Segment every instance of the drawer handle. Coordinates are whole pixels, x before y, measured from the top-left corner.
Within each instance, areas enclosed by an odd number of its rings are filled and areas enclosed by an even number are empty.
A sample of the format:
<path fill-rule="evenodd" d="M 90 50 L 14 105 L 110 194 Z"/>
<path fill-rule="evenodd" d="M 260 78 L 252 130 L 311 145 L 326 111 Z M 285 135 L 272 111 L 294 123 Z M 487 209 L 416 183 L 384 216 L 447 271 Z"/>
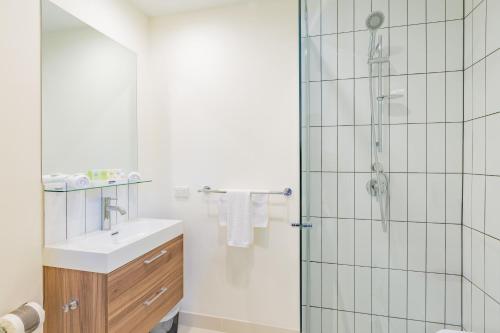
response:
<path fill-rule="evenodd" d="M 145 306 L 149 306 L 151 305 L 160 297 L 167 291 L 167 289 L 166 287 L 162 287 L 158 293 L 150 299 L 145 301 L 144 304 Z"/>
<path fill-rule="evenodd" d="M 150 264 L 158 259 L 167 253 L 167 251 L 166 250 L 162 250 L 159 254 L 154 257 L 150 259 L 144 260 L 144 264 L 146 264 L 146 265 Z"/>

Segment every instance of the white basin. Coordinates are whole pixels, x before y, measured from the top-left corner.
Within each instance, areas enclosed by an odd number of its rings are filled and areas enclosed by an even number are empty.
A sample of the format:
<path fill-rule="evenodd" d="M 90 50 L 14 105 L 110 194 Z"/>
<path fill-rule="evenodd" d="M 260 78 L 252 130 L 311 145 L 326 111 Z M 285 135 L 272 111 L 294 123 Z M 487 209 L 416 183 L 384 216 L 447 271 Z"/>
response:
<path fill-rule="evenodd" d="M 47 266 L 107 274 L 183 233 L 182 221 L 178 220 L 150 219 L 141 218 L 127 222 L 120 223 L 110 231 L 97 231 L 59 243 L 45 246 L 44 251 L 44 265 Z"/>

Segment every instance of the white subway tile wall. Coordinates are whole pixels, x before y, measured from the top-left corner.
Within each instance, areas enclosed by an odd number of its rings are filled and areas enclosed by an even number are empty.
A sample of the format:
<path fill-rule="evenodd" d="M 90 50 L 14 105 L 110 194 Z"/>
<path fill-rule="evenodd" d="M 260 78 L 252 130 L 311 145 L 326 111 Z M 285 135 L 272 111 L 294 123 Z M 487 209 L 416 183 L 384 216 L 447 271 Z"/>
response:
<path fill-rule="evenodd" d="M 463 235 L 463 296 L 462 301 L 464 330 L 482 333 L 500 333 L 500 209 L 498 203 L 500 199 L 500 161 L 498 148 L 500 144 L 500 96 L 498 92 L 500 73 L 500 32 L 499 28 L 500 14 L 500 0 L 465 0 L 464 54 L 465 58 L 464 97 L 464 142 Z"/>
<path fill-rule="evenodd" d="M 465 136 L 472 139 L 476 129 L 488 127 L 488 122 L 477 123 L 476 127 L 472 126 L 472 115 L 482 110 L 482 115 L 500 105 L 500 97 L 478 98 L 473 92 L 486 88 L 485 80 L 500 83 L 497 75 L 489 76 L 484 46 L 473 53 L 472 47 L 477 41 L 464 30 L 464 0 L 308 0 L 308 32 L 303 24 L 302 36 L 303 46 L 309 43 L 310 75 L 303 74 L 303 81 L 309 80 L 310 113 L 308 137 L 303 137 L 303 144 L 308 143 L 311 173 L 307 174 L 304 163 L 303 181 L 310 181 L 310 209 L 312 228 L 309 235 L 311 266 L 311 333 L 383 333 L 433 333 L 442 328 L 458 329 L 462 327 L 462 282 L 462 201 L 464 89 L 471 89 L 465 97 L 471 125 Z M 390 178 L 390 223 L 386 232 L 380 218 L 378 202 L 367 194 L 365 185 L 372 176 L 371 163 L 372 159 L 367 57 L 369 33 L 365 26 L 366 17 L 374 10 L 381 10 L 387 19 L 379 33 L 383 36 L 384 52 L 391 57 L 391 66 L 383 69 L 385 93 L 402 89 L 404 97 L 391 101 L 384 115 L 384 167 Z M 470 190 L 484 191 L 485 171 L 489 164 L 483 155 L 482 163 L 471 155 L 469 171 L 481 169 L 483 178 L 470 178 Z M 485 155 L 488 150 L 488 141 L 496 141 L 496 133 L 480 141 L 472 142 L 468 151 Z M 468 279 L 477 278 L 485 287 L 489 287 L 486 275 L 478 272 L 485 267 L 475 264 L 469 267 Z M 470 70 L 464 87 L 463 61 L 471 63 L 483 61 L 481 74 Z M 471 221 L 480 214 L 479 206 L 485 203 L 484 194 L 467 210 Z M 474 257 L 496 260 L 493 256 L 487 257 L 484 244 L 475 250 Z M 482 44 L 500 45 L 500 39 L 488 38 L 483 28 Z M 485 226 L 499 235 L 500 228 L 492 221 Z M 482 11 L 476 14 L 486 25 L 486 2 Z M 470 17 L 465 28 L 473 32 L 477 27 Z M 474 236 L 474 244 L 467 244 L 472 259 L 472 247 L 484 238 Z M 306 305 L 307 280 L 303 279 L 303 305 Z M 496 303 L 488 303 L 487 311 L 493 312 L 499 308 Z M 483 79 L 483 86 L 473 90 L 474 82 Z M 500 163 L 492 160 L 491 169 L 500 170 Z M 491 319 L 483 322 L 483 327 L 495 327 Z M 493 202 L 490 220 L 494 221 L 496 206 Z M 469 55 L 464 55 L 464 45 L 471 48 Z M 307 232 L 303 231 L 303 246 L 307 243 Z M 472 4 L 465 3 L 465 8 L 472 12 Z"/>
<path fill-rule="evenodd" d="M 44 223 L 45 245 L 57 243 L 95 231 L 100 230 L 101 226 L 101 206 L 102 198 L 106 196 L 118 199 L 117 204 L 128 212 L 123 216 L 113 211 L 111 215 L 112 225 L 136 218 L 138 217 L 138 185 L 121 185 L 100 189 L 93 189 L 63 193 L 55 192 L 45 192 L 44 197 Z"/>

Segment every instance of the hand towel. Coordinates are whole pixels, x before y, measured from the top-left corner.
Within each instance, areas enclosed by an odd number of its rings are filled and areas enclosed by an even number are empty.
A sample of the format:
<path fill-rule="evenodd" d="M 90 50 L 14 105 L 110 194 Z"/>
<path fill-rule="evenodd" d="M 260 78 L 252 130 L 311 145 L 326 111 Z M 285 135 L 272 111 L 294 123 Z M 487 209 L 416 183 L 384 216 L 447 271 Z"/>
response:
<path fill-rule="evenodd" d="M 239 191 L 236 190 L 232 191 L 227 191 L 226 195 L 227 203 L 227 241 L 229 246 L 238 247 L 249 247 L 253 242 L 253 228 L 250 217 L 251 196 L 250 191 Z"/>
<path fill-rule="evenodd" d="M 251 223 L 253 227 L 258 228 L 268 228 L 268 207 L 269 193 L 255 193 L 251 195 L 251 208 L 250 213 Z M 258 191 L 261 192 L 270 192 L 268 191 Z"/>

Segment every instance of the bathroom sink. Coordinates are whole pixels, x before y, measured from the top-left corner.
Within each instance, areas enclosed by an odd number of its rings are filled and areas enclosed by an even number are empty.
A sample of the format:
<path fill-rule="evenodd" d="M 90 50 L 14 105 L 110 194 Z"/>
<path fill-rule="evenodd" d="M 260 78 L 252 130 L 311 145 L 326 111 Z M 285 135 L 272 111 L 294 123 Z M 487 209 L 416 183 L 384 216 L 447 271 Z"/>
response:
<path fill-rule="evenodd" d="M 120 223 L 111 230 L 107 231 L 97 231 L 59 243 L 48 245 L 44 247 L 44 265 L 47 266 L 107 274 L 183 233 L 182 221 L 178 220 L 152 219 L 141 218 L 132 221 Z"/>

